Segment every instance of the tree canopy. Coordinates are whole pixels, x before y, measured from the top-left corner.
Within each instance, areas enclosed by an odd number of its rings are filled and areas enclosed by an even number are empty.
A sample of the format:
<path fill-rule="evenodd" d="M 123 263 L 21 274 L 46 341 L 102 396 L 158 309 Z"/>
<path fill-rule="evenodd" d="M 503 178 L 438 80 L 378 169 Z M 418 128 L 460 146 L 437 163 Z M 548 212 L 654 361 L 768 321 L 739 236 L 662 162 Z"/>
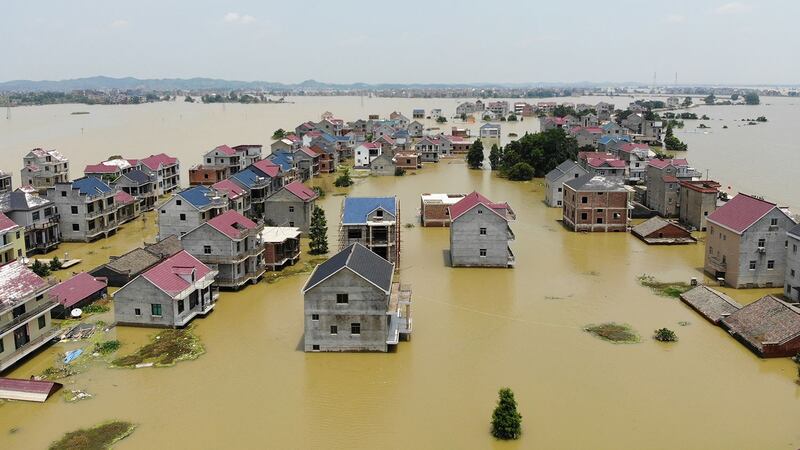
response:
<path fill-rule="evenodd" d="M 558 165 L 566 160 L 576 160 L 578 149 L 576 140 L 565 133 L 563 129 L 557 128 L 538 133 L 526 134 L 518 140 L 510 142 L 503 150 L 500 165 L 500 169 L 507 175 L 516 164 L 523 162 L 533 168 L 535 177 L 542 177 Z"/>
<path fill-rule="evenodd" d="M 324 254 L 328 252 L 327 232 L 327 224 L 324 212 L 324 210 L 318 206 L 315 206 L 312 214 L 309 232 L 310 241 L 309 246 L 309 253 L 315 255 Z"/>
<path fill-rule="evenodd" d="M 751 105 L 757 105 L 760 103 L 760 99 L 758 93 L 752 91 L 745 94 L 744 95 L 744 100 L 746 104 Z"/>
<path fill-rule="evenodd" d="M 491 434 L 498 439 L 507 440 L 518 439 L 521 434 L 521 425 L 522 417 L 517 408 L 517 404 L 512 390 L 508 388 L 504 388 L 499 391 L 499 398 L 498 403 L 492 415 L 491 430 Z"/>
<path fill-rule="evenodd" d="M 484 159 L 484 148 L 480 138 L 471 145 L 468 152 L 466 157 L 468 165 L 471 169 L 478 169 L 482 167 Z"/>

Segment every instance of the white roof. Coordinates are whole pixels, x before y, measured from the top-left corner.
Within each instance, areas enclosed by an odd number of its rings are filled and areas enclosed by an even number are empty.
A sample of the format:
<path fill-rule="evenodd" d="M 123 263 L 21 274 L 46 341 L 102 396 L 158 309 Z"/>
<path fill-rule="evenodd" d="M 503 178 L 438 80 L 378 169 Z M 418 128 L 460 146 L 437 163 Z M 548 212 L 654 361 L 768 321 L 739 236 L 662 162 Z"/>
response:
<path fill-rule="evenodd" d="M 120 169 L 126 169 L 131 167 L 131 165 L 129 161 L 125 159 L 111 159 L 113 160 L 108 160 L 101 163 L 102 164 L 108 166 L 116 166 Z"/>
<path fill-rule="evenodd" d="M 421 196 L 423 203 L 439 203 L 447 205 L 452 205 L 464 198 L 467 194 L 456 194 L 436 193 L 431 194 L 422 194 Z"/>
<path fill-rule="evenodd" d="M 295 227 L 264 227 L 264 228 L 260 235 L 262 242 L 267 243 L 277 243 L 285 241 L 287 239 L 297 239 L 301 233 L 299 228 Z"/>

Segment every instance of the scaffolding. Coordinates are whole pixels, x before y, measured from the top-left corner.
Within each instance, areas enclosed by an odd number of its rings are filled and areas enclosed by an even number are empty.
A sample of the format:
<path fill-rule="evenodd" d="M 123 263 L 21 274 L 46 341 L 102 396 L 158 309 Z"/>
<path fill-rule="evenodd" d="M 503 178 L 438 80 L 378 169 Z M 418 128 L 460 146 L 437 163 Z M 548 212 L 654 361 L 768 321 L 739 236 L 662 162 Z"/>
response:
<path fill-rule="evenodd" d="M 344 211 L 345 199 L 340 206 L 339 241 L 339 250 L 341 251 L 349 245 L 356 242 L 360 243 L 377 254 L 375 248 L 386 248 L 386 259 L 394 264 L 396 272 L 399 270 L 401 249 L 401 213 L 399 201 L 395 196 L 395 218 L 394 222 L 369 223 L 344 225 Z M 376 238 L 374 230 L 379 227 L 387 227 L 386 239 Z M 349 231 L 354 229 L 360 230 L 359 238 L 350 238 L 348 235 Z M 388 239 L 392 235 L 394 239 Z M 394 226 L 394 230 L 390 229 Z"/>

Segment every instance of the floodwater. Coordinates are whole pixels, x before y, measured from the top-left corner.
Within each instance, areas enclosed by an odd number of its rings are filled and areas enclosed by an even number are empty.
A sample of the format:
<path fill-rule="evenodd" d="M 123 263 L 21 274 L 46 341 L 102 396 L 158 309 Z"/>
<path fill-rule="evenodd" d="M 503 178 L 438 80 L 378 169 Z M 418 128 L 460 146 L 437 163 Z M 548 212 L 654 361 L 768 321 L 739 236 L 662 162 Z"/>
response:
<path fill-rule="evenodd" d="M 306 354 L 300 351 L 303 335 L 302 275 L 222 294 L 214 313 L 193 323 L 208 353 L 170 368 L 126 370 L 96 366 L 70 380 L 65 388 L 85 388 L 96 397 L 70 405 L 58 395 L 43 405 L 13 402 L 0 405 L 0 448 L 40 449 L 68 431 L 111 419 L 132 420 L 139 428 L 115 448 L 389 448 L 796 449 L 800 444 L 800 392 L 795 365 L 787 359 L 761 360 L 675 299 L 660 297 L 637 284 L 636 277 L 647 272 L 666 282 L 701 277 L 703 245 L 650 248 L 629 234 L 574 234 L 559 225 L 559 210 L 544 207 L 541 181 L 514 183 L 494 177 L 489 171 L 469 171 L 461 161 L 447 160 L 404 177 L 361 178 L 347 191 L 355 195 L 399 195 L 402 223 L 416 223 L 420 192 L 481 192 L 496 201 L 509 201 L 516 213 L 515 269 L 454 269 L 444 266 L 448 229 L 403 227 L 401 280 L 414 286 L 414 338 L 388 354 Z M 300 116 L 295 105 L 232 106 L 167 104 L 109 108 L 65 106 L 13 110 L 14 133 L 0 127 L 0 152 L 12 154 L 10 171 L 39 134 L 41 146 L 57 146 L 73 160 L 73 169 L 116 153 L 136 155 L 165 151 L 179 155 L 185 170 L 203 150 L 220 143 L 266 142 L 273 131 L 330 110 L 349 119 L 360 113 L 358 98 L 322 98 Z M 127 224 L 117 236 L 89 245 L 65 244 L 55 254 L 85 259 L 75 270 L 86 270 L 153 237 L 155 224 L 149 219 Z M 523 418 L 523 438 L 513 443 L 495 442 L 489 435 L 489 420 L 499 387 L 514 388 Z M 613 345 L 581 331 L 584 325 L 608 321 L 627 323 L 644 337 L 638 345 Z M 5 375 L 25 378 L 51 365 L 65 346 L 57 343 Z M 123 342 L 122 355 L 145 343 L 154 330 L 120 327 L 111 332 Z M 320 203 L 327 213 L 331 248 L 335 247 L 341 197 L 331 190 Z M 436 101 L 365 99 L 365 103 L 381 102 L 380 114 Z M 675 329 L 681 341 L 671 345 L 657 343 L 649 337 L 659 327 Z M 89 117 L 98 122 L 81 137 L 63 123 Z M 770 290 L 726 291 L 742 302 L 752 301 Z M 90 116 L 61 117 L 72 110 L 92 110 Z M 798 188 L 780 183 L 775 192 Z M 723 153 L 748 150 L 728 146 Z M 515 125 L 521 130 L 533 121 Z"/>

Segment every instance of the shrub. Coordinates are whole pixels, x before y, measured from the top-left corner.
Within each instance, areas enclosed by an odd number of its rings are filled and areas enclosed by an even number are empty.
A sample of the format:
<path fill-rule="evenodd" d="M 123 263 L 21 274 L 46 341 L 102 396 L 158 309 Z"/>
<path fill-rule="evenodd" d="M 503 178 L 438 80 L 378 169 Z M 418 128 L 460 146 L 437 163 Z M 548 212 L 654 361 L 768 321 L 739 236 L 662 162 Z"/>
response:
<path fill-rule="evenodd" d="M 519 162 L 513 166 L 508 172 L 507 175 L 510 180 L 517 181 L 524 181 L 531 180 L 534 176 L 534 168 L 529 164 L 525 162 Z"/>
<path fill-rule="evenodd" d="M 56 255 L 49 263 L 49 267 L 50 271 L 55 271 L 59 270 L 63 267 L 63 263 L 61 262 L 57 256 Z"/>
<path fill-rule="evenodd" d="M 665 328 L 660 328 L 662 329 L 655 330 L 654 339 L 661 342 L 675 342 L 678 340 L 677 336 L 675 332 L 669 329 Z"/>
<path fill-rule="evenodd" d="M 492 415 L 491 430 L 491 435 L 498 439 L 507 440 L 518 439 L 521 434 L 521 425 L 522 417 L 517 410 L 517 404 L 512 391 L 508 388 L 504 388 L 499 391 L 499 398 L 498 403 Z"/>
<path fill-rule="evenodd" d="M 39 260 L 37 258 L 31 266 L 31 270 L 36 274 L 41 277 L 45 277 L 50 275 L 50 267 Z"/>
<path fill-rule="evenodd" d="M 348 187 L 352 185 L 353 181 L 350 175 L 349 171 L 350 170 L 346 168 L 343 172 L 334 182 L 334 186 L 339 187 Z"/>
<path fill-rule="evenodd" d="M 404 168 L 400 167 L 396 167 L 395 170 L 394 175 L 397 176 L 401 176 L 405 175 L 406 171 Z"/>

